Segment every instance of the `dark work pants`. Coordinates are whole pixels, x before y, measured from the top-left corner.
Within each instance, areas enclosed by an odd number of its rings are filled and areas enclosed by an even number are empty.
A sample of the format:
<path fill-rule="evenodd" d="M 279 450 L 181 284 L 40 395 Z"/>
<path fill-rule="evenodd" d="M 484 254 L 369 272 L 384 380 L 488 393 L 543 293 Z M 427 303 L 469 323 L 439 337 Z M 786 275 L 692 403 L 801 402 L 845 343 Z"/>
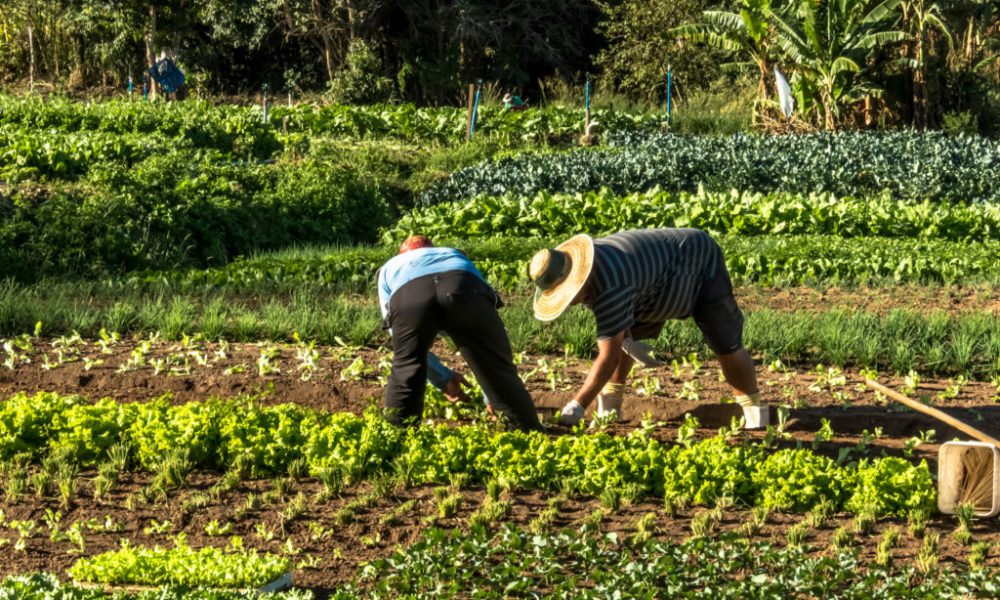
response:
<path fill-rule="evenodd" d="M 493 290 L 475 274 L 463 271 L 448 271 L 415 278 L 392 293 L 385 324 L 392 329 L 393 362 L 386 392 L 386 406 L 389 420 L 398 426 L 422 418 L 427 374 L 427 354 L 437 334 L 444 330 L 456 344 L 495 409 L 506 417 L 511 425 L 522 430 L 543 430 L 531 399 L 513 364 L 509 340 L 497 310 L 499 300 Z"/>

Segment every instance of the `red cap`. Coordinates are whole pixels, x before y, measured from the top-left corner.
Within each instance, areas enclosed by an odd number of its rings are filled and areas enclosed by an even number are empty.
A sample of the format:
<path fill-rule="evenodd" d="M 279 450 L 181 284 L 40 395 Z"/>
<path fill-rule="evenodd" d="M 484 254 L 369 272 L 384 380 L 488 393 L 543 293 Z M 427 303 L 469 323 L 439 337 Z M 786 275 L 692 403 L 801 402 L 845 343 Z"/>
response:
<path fill-rule="evenodd" d="M 421 248 L 434 247 L 433 243 L 426 236 L 420 235 L 414 235 L 407 238 L 401 245 L 399 251 L 400 254 L 416 249 Z"/>

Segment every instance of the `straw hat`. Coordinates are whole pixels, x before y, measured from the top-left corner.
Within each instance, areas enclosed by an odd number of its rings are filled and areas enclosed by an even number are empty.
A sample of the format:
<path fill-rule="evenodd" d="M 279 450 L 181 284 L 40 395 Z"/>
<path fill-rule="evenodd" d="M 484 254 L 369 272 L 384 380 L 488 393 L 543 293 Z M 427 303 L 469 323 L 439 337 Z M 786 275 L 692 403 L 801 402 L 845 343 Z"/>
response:
<path fill-rule="evenodd" d="M 534 255 L 529 265 L 529 274 L 537 287 L 534 303 L 534 313 L 536 318 L 543 321 L 552 321 L 563 313 L 584 286 L 591 272 L 594 258 L 594 244 L 592 238 L 585 234 L 580 234 L 561 244 L 554 249 L 544 249 Z"/>

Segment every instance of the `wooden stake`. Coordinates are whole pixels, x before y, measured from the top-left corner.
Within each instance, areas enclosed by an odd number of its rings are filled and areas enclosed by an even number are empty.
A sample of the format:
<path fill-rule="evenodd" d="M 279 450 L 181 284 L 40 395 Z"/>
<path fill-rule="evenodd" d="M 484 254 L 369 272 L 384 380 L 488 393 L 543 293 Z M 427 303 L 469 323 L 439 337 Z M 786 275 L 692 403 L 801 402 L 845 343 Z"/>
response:
<path fill-rule="evenodd" d="M 906 397 L 898 392 L 869 379 L 865 379 L 866 385 L 907 406 L 937 419 L 965 433 L 978 440 L 1000 448 L 1000 441 L 951 416 L 936 408 L 926 405 L 918 400 Z"/>
<path fill-rule="evenodd" d="M 467 139 L 471 139 L 472 127 L 472 122 L 474 107 L 474 97 L 475 85 L 470 83 L 469 88 L 467 110 Z"/>

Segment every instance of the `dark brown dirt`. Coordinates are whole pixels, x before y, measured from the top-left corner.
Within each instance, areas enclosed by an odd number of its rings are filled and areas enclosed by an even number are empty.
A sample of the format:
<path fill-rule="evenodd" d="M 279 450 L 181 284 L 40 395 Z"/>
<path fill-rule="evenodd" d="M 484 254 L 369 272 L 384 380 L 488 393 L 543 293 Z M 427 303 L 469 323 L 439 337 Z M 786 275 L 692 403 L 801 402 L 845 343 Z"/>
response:
<path fill-rule="evenodd" d="M 352 577 L 361 561 L 390 554 L 394 547 L 412 543 L 431 522 L 424 519 L 436 512 L 432 485 L 398 490 L 359 512 L 354 522 L 338 526 L 334 516 L 344 505 L 371 491 L 367 482 L 324 504 L 314 500 L 322 485 L 311 479 L 295 485 L 282 503 L 244 511 L 248 493 L 261 494 L 272 487 L 269 481 L 243 482 L 239 489 L 188 513 L 181 504 L 193 494 L 206 491 L 219 475 L 204 472 L 190 476 L 187 489 L 173 492 L 164 503 L 125 510 L 125 498 L 150 482 L 149 474 L 128 474 L 104 503 L 93 500 L 92 472 L 83 474 L 78 499 L 62 514 L 62 530 L 74 521 L 105 520 L 106 515 L 124 528 L 119 532 L 85 531 L 85 556 L 114 549 L 122 538 L 139 545 L 169 544 L 169 536 L 142 533 L 152 520 L 173 522 L 171 536 L 184 531 L 191 546 L 227 544 L 231 535 L 243 536 L 244 545 L 279 553 L 288 539 L 296 550 L 294 584 L 324 594 Z M 372 349 L 319 347 L 318 369 L 308 381 L 302 381 L 296 346 L 233 344 L 220 357 L 218 344 L 150 343 L 144 365 L 120 372 L 141 342 L 121 342 L 104 355 L 91 341 L 62 349 L 65 362 L 60 366 L 51 340 L 43 340 L 24 353 L 32 362 L 0 369 L 0 397 L 19 392 L 47 391 L 141 402 L 170 392 L 173 403 L 200 401 L 212 395 L 260 394 L 261 403 L 294 402 L 321 410 L 361 412 L 372 399 L 381 400 L 384 353 Z M 882 403 L 863 385 L 860 373 L 770 369 L 761 367 L 757 370 L 766 396 L 772 404 L 791 406 L 778 447 L 811 446 L 823 418 L 829 421 L 836 436 L 817 445 L 817 451 L 835 458 L 843 447 L 856 447 L 855 456 L 904 455 L 908 439 L 935 429 L 934 441 L 915 446 L 910 457 L 927 459 L 933 472 L 939 440 L 951 439 L 959 433 L 923 415 Z M 646 417 L 662 422 L 651 435 L 666 442 L 676 438 L 677 427 L 689 413 L 700 421 L 697 437 L 711 437 L 740 411 L 722 398 L 730 394 L 714 362 L 638 371 L 628 392 L 622 420 L 606 428 L 613 434 L 628 434 Z M 0 576 L 45 569 L 62 575 L 77 558 L 69 541 L 51 542 L 44 520 L 46 509 L 59 510 L 58 499 L 26 497 L 16 502 L 0 501 L 6 520 L 35 520 L 37 529 L 22 552 L 10 551 L 19 534 L 13 529 L 0 527 L 0 536 L 10 540 L 0 565 Z M 995 436 L 1000 436 L 1000 410 L 997 385 L 981 382 L 966 383 L 924 379 L 914 393 Z M 519 367 L 539 407 L 557 409 L 571 398 L 589 368 L 586 361 L 556 357 L 523 356 Z M 658 536 L 679 539 L 689 536 L 691 517 L 705 507 L 693 507 L 672 518 L 663 513 L 661 501 L 649 500 L 606 517 L 603 529 L 631 535 L 636 520 L 649 512 L 657 513 Z M 874 560 L 880 532 L 894 526 L 903 532 L 895 557 L 899 563 L 911 563 L 921 547 L 900 519 L 881 519 L 874 535 L 860 538 L 863 560 Z M 941 516 L 930 519 L 928 532 L 941 534 L 941 563 L 966 562 L 968 551 L 950 538 L 956 524 L 952 517 Z M 551 492 L 519 491 L 514 494 L 513 522 L 524 526 L 545 507 Z M 593 498 L 575 497 L 564 506 L 554 527 L 574 527 L 600 504 Z M 810 534 L 815 553 L 829 553 L 831 533 L 853 520 L 844 513 Z M 435 526 L 461 527 L 485 496 L 482 488 L 464 490 L 467 499 L 458 517 L 434 521 Z M 784 546 L 785 530 L 804 516 L 775 514 L 759 535 Z M 308 500 L 305 514 L 293 520 L 282 519 L 281 510 L 300 490 Z M 409 499 L 418 500 L 414 512 L 392 525 L 379 522 L 388 511 Z M 976 523 L 974 540 L 1000 542 L 1000 525 L 991 520 Z M 728 509 L 720 529 L 734 529 L 751 517 L 745 508 Z M 204 527 L 212 521 L 232 524 L 233 530 L 224 537 L 208 537 Z M 262 352 L 278 353 L 271 363 L 279 370 L 261 376 L 257 362 Z M 444 361 L 467 373 L 465 366 L 442 345 L 438 349 Z M 152 362 L 172 357 L 175 364 L 156 375 Z M 901 377 L 883 377 L 882 382 L 898 389 L 906 383 Z M 352 375 L 348 367 L 360 359 L 363 368 Z M 87 370 L 83 359 L 104 361 Z M 554 424 L 551 435 L 569 433 Z M 1000 567 L 1000 558 L 991 556 L 989 564 Z M 211 357 L 203 367 L 195 357 Z"/>
<path fill-rule="evenodd" d="M 861 310 L 882 315 L 894 309 L 902 309 L 927 313 L 941 311 L 956 314 L 973 311 L 994 312 L 1000 311 L 1000 296 L 993 287 L 946 286 L 924 286 L 912 285 L 887 288 L 850 287 L 825 287 L 818 289 L 804 286 L 773 288 L 764 288 L 752 286 L 737 288 L 735 294 L 742 309 L 748 311 L 766 308 L 778 311 L 804 311 L 819 313 L 835 309 L 852 311 Z"/>

